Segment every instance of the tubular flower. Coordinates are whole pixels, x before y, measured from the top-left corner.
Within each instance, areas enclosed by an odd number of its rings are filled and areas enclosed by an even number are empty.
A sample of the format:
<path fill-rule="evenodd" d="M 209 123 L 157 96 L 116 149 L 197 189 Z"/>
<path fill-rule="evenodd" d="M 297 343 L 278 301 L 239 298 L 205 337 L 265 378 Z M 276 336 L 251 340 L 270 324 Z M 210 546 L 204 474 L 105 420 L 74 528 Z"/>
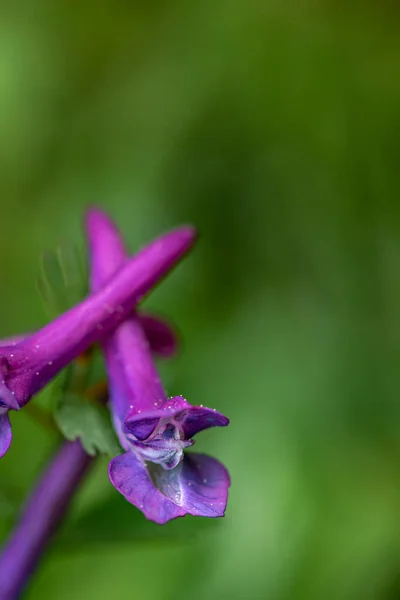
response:
<path fill-rule="evenodd" d="M 184 453 L 184 449 L 193 445 L 193 436 L 198 432 L 209 427 L 229 425 L 228 419 L 216 410 L 190 404 L 181 396 L 167 398 L 152 359 L 148 343 L 140 319 L 133 314 L 102 340 L 108 374 L 111 398 L 111 409 L 116 430 L 125 453 L 113 459 L 109 466 L 109 477 L 115 488 L 132 504 L 141 510 L 148 519 L 161 523 L 188 514 L 211 517 L 219 517 L 224 515 L 230 481 L 228 472 L 222 464 L 215 459 L 202 454 Z M 93 211 L 88 214 L 87 226 L 91 251 L 91 283 L 93 291 L 100 289 L 125 260 L 125 251 L 119 235 L 113 224 L 101 212 Z"/>
<path fill-rule="evenodd" d="M 158 283 L 194 243 L 195 233 L 192 228 L 182 227 L 162 236 L 144 248 L 130 260 L 126 259 L 112 279 L 104 280 L 102 288 L 40 330 L 22 339 L 17 338 L 0 347 L 0 457 L 5 454 L 11 444 L 11 427 L 8 414 L 8 410 L 18 410 L 22 407 L 69 363 L 127 318 L 137 303 Z M 172 354 L 174 347 L 174 339 L 165 324 L 150 316 L 138 317 L 154 349 L 161 349 L 163 354 Z"/>

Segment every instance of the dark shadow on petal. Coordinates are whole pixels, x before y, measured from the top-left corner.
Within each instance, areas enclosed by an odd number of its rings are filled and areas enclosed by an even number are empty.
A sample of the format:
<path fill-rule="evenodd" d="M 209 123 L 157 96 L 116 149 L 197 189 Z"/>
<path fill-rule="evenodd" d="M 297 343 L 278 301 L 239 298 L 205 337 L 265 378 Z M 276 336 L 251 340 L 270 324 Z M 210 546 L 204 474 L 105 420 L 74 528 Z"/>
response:
<path fill-rule="evenodd" d="M 125 421 L 125 429 L 129 432 L 133 434 L 139 441 L 145 441 L 153 433 L 157 426 L 159 422 L 159 417 L 153 418 L 146 418 L 129 421 Z"/>

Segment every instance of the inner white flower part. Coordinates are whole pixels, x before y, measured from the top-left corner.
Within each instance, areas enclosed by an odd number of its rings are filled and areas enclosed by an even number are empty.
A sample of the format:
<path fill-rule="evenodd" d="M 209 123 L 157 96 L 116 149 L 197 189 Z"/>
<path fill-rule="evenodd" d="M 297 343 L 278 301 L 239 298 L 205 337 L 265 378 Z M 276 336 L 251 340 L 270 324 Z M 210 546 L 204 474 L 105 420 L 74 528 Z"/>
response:
<path fill-rule="evenodd" d="M 182 431 L 178 425 L 173 421 L 166 419 L 161 419 L 155 430 L 148 440 L 144 442 L 139 441 L 132 433 L 125 433 L 126 437 L 132 444 L 131 449 L 145 461 L 149 461 L 160 465 L 166 470 L 172 469 L 178 465 L 182 459 L 184 449 L 194 444 L 194 440 L 186 440 Z"/>

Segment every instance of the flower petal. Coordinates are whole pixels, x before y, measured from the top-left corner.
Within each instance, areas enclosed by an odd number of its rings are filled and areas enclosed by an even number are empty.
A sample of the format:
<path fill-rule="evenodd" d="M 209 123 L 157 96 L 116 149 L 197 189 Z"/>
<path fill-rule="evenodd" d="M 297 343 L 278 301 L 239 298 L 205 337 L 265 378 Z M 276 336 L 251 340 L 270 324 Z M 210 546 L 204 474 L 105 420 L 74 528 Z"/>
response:
<path fill-rule="evenodd" d="M 175 418 L 175 422 L 180 422 L 186 438 L 188 439 L 192 438 L 195 434 L 207 428 L 214 427 L 227 426 L 229 423 L 229 419 L 214 409 L 207 408 L 205 407 L 195 406 L 178 414 Z"/>
<path fill-rule="evenodd" d="M 230 477 L 228 472 L 224 465 L 214 458 L 203 454 L 191 453 L 187 453 L 179 466 L 180 470 L 179 481 L 180 481 L 181 497 L 180 503 L 187 513 L 193 515 L 211 517 L 220 517 L 224 516 L 227 503 L 228 491 L 230 484 Z M 172 472 L 163 470 L 163 474 Z M 168 491 L 163 489 L 164 493 Z"/>
<path fill-rule="evenodd" d="M 113 459 L 109 465 L 109 477 L 112 484 L 128 501 L 142 511 L 147 518 L 161 524 L 163 524 L 170 520 L 184 515 L 185 511 L 160 492 L 154 485 L 145 464 L 130 451 Z"/>
<path fill-rule="evenodd" d="M 91 263 L 90 286 L 92 292 L 97 292 L 106 284 L 127 261 L 126 252 L 122 237 L 113 221 L 104 213 L 96 208 L 91 208 L 86 215 L 86 228 L 88 235 L 90 250 Z"/>
<path fill-rule="evenodd" d="M 186 401 L 182 396 L 176 396 L 168 399 L 166 403 L 160 403 L 160 408 L 155 407 L 153 411 L 141 411 L 139 414 L 136 408 L 130 411 L 125 420 L 125 427 L 126 431 L 133 434 L 138 440 L 143 441 L 150 437 L 156 428 L 161 419 L 167 419 L 175 422 L 183 431 L 186 439 L 190 439 L 198 432 L 210 427 L 221 426 L 227 426 L 229 423 L 229 419 L 215 410 L 206 407 L 198 406 L 193 406 Z"/>
<path fill-rule="evenodd" d="M 10 446 L 12 438 L 12 431 L 7 409 L 0 409 L 0 458 L 4 456 L 8 450 Z"/>
<path fill-rule="evenodd" d="M 131 318 L 122 323 L 103 343 L 111 395 L 111 407 L 115 417 L 124 423 L 127 413 L 134 408 L 139 412 L 150 412 L 150 417 L 152 417 L 151 409 L 154 408 L 154 398 L 158 399 L 162 402 L 166 402 L 166 397 L 152 357 L 149 351 L 149 346 L 139 321 L 137 318 Z"/>
<path fill-rule="evenodd" d="M 164 357 L 169 357 L 175 354 L 177 350 L 177 341 L 175 333 L 168 323 L 158 317 L 147 314 L 141 313 L 137 315 L 143 329 L 152 351 Z"/>
<path fill-rule="evenodd" d="M 208 456 L 194 453 L 186 454 L 182 462 L 174 469 L 166 470 L 158 465 L 151 465 L 151 474 L 144 463 L 130 451 L 112 460 L 109 466 L 109 476 L 112 484 L 129 502 L 141 510 L 147 518 L 161 524 L 173 519 L 189 514 L 210 517 L 222 517 L 225 512 L 230 481 L 229 475 L 225 467 L 217 460 Z"/>

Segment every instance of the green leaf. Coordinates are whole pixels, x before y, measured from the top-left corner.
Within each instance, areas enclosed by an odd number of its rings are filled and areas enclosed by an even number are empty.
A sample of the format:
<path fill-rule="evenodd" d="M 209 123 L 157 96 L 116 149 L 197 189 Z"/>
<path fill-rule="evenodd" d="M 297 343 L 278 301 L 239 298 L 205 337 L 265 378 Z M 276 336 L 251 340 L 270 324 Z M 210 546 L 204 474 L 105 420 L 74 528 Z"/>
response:
<path fill-rule="evenodd" d="M 76 246 L 70 245 L 65 245 L 60 247 L 55 251 L 48 251 L 44 253 L 41 258 L 41 267 L 39 276 L 37 280 L 37 288 L 42 300 L 47 313 L 52 318 L 67 310 L 83 299 L 87 292 L 87 271 L 83 257 L 84 253 L 79 250 Z"/>
<path fill-rule="evenodd" d="M 111 422 L 109 413 L 105 407 L 88 401 L 80 396 L 70 393 L 66 393 L 56 409 L 54 415 L 55 420 L 60 430 L 67 440 L 73 441 L 79 439 L 88 454 L 93 455 L 100 453 L 115 456 L 122 452 Z"/>

